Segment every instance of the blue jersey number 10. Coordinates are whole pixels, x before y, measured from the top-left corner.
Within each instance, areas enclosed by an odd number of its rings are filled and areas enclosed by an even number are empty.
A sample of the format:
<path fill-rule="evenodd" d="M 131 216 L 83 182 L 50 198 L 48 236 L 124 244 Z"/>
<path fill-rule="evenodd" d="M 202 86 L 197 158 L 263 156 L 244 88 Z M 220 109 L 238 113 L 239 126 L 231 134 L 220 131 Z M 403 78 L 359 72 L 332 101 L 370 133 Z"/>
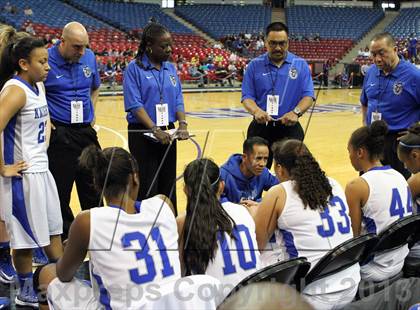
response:
<path fill-rule="evenodd" d="M 233 236 L 235 237 L 234 241 L 236 246 L 236 250 L 230 250 L 228 246 L 227 238 L 222 238 L 222 232 L 218 232 L 218 239 L 220 244 L 220 248 L 222 252 L 225 267 L 224 265 L 223 271 L 225 275 L 231 274 L 237 272 L 236 266 L 233 264 L 231 255 L 238 255 L 239 265 L 244 270 L 248 270 L 256 267 L 256 258 L 255 251 L 252 240 L 249 230 L 246 226 L 241 224 L 242 225 L 236 225 L 232 232 Z M 241 237 L 242 235 L 247 242 L 247 246 L 244 247 Z M 245 255 L 246 253 L 250 253 L 250 258 L 247 262 Z"/>

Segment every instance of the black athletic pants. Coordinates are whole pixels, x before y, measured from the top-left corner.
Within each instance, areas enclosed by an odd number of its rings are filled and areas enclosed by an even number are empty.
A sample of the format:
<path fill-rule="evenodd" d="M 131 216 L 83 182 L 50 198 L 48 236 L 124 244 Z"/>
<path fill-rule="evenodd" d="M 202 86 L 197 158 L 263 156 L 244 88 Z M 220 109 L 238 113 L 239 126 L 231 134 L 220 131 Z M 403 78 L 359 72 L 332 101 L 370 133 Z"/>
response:
<path fill-rule="evenodd" d="M 144 130 L 147 128 L 140 124 L 129 124 L 128 127 L 129 130 L 128 135 L 129 148 L 131 153 L 137 160 L 139 167 L 140 188 L 138 198 L 140 200 L 149 198 L 158 194 L 162 194 L 170 198 L 174 206 L 175 212 L 177 212 L 176 195 L 176 174 L 177 152 L 176 140 L 170 145 L 165 145 L 153 140 L 149 137 L 144 136 L 139 130 Z M 168 127 L 161 127 L 163 130 L 176 128 L 171 122 Z M 162 162 L 161 168 L 158 174 L 158 169 Z M 165 159 L 164 158 L 166 151 L 167 153 Z"/>
<path fill-rule="evenodd" d="M 69 229 L 74 217 L 73 213 L 70 207 L 71 192 L 73 187 L 73 183 L 75 182 L 82 211 L 88 209 L 102 205 L 102 201 L 99 193 L 94 188 L 92 175 L 84 169 L 81 169 L 78 164 L 78 159 L 84 148 L 93 144 L 100 147 L 97 137 L 96 131 L 88 124 L 77 124 L 69 125 L 52 121 L 56 129 L 51 132 L 50 144 L 48 150 L 49 168 L 55 180 L 59 196 L 61 209 L 63 220 L 63 240 L 67 239 Z"/>
<path fill-rule="evenodd" d="M 261 137 L 265 139 L 269 142 L 269 150 L 270 148 L 269 158 L 267 164 L 267 168 L 270 169 L 272 164 L 273 156 L 271 149 L 272 144 L 277 141 L 285 139 L 292 139 L 303 140 L 304 132 L 299 122 L 292 126 L 287 126 L 283 125 L 278 122 L 268 122 L 268 124 L 260 124 L 253 120 L 248 127 L 247 138 L 257 136 Z"/>

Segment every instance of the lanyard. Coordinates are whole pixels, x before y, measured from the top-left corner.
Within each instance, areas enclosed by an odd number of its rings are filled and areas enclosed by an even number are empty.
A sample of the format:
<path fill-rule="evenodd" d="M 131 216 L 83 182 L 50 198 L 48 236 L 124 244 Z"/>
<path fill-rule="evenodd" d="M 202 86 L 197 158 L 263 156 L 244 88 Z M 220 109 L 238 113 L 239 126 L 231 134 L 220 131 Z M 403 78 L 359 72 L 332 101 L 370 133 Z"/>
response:
<path fill-rule="evenodd" d="M 163 67 L 163 66 L 161 67 L 162 73 L 162 79 L 160 79 L 160 73 L 158 73 L 159 80 L 157 77 L 156 77 L 153 71 L 153 68 L 151 72 L 155 80 L 158 87 L 160 98 L 160 103 L 163 103 L 163 91 L 164 85 L 165 71 Z"/>
<path fill-rule="evenodd" d="M 379 112 L 379 106 L 382 99 L 384 93 L 388 88 L 390 80 L 390 75 L 386 76 L 382 76 L 387 79 L 386 84 L 384 89 L 380 89 L 380 92 L 377 105 L 376 106 L 376 112 Z M 381 75 L 379 75 L 378 84 L 380 86 L 382 86 L 381 80 L 384 80 L 381 77 Z"/>
<path fill-rule="evenodd" d="M 78 75 L 77 73 L 79 68 L 77 65 L 77 64 L 68 63 L 67 65 L 70 66 L 70 71 L 72 79 L 74 92 L 74 100 L 77 101 L 78 99 L 77 90 L 77 86 L 78 78 L 77 80 Z"/>
<path fill-rule="evenodd" d="M 275 78 L 273 81 L 272 71 L 270 67 L 268 66 L 270 65 L 266 65 L 267 70 L 269 70 L 270 77 L 272 84 L 271 92 L 274 97 L 275 93 L 275 86 L 277 81 L 279 68 L 276 68 L 276 73 Z"/>

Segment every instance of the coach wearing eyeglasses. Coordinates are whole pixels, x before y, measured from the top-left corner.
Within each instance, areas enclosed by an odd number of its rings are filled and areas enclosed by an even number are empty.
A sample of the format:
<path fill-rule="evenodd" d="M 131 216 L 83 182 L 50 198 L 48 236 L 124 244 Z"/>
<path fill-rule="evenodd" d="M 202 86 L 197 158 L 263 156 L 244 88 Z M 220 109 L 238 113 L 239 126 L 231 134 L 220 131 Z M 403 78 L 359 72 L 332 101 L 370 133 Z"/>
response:
<path fill-rule="evenodd" d="M 242 102 L 247 111 L 253 115 L 253 120 L 248 128 L 247 137 L 259 136 L 265 138 L 269 143 L 270 147 L 276 141 L 287 138 L 303 140 L 304 134 L 302 127 L 299 122 L 299 117 L 312 105 L 314 96 L 313 84 L 309 67 L 306 61 L 288 51 L 288 27 L 280 22 L 274 22 L 266 27 L 265 46 L 268 52 L 251 61 L 245 73 L 242 86 Z M 270 168 L 272 163 L 272 154 L 271 149 L 266 167 Z"/>

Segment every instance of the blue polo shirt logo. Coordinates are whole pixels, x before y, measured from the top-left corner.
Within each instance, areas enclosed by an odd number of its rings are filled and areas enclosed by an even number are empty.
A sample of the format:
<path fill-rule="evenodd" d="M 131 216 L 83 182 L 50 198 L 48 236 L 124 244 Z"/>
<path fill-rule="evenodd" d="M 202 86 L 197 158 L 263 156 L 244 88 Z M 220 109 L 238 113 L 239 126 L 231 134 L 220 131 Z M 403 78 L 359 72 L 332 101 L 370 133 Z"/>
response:
<path fill-rule="evenodd" d="M 85 77 L 88 78 L 92 75 L 92 71 L 88 66 L 84 66 L 86 67 L 83 67 L 83 72 Z"/>
<path fill-rule="evenodd" d="M 298 76 L 298 72 L 296 68 L 291 68 L 289 72 L 289 77 L 294 80 L 295 78 L 296 80 Z"/>
<path fill-rule="evenodd" d="M 393 91 L 395 95 L 401 95 L 401 94 L 403 90 L 403 83 L 401 82 L 398 82 L 394 83 L 393 87 Z"/>
<path fill-rule="evenodd" d="M 176 80 L 175 76 L 171 75 L 170 74 L 170 79 L 173 86 L 176 87 Z"/>

